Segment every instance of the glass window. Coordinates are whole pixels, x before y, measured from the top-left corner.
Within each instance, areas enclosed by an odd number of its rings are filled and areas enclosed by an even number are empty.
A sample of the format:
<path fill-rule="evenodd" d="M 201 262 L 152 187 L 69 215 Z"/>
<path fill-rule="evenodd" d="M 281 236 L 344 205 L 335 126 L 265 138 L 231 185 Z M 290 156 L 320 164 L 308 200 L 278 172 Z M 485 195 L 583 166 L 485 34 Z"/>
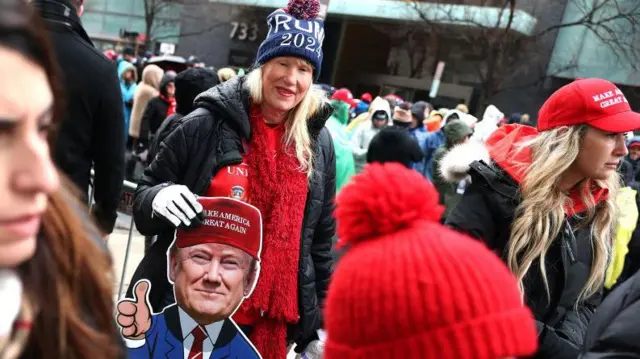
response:
<path fill-rule="evenodd" d="M 107 11 L 112 12 L 126 14 L 130 14 L 132 10 L 132 3 L 137 2 L 142 2 L 143 0 L 132 1 L 130 0 L 109 0 L 107 4 Z"/>
<path fill-rule="evenodd" d="M 97 13 L 85 13 L 82 17 L 82 22 L 83 26 L 88 34 L 98 34 L 103 33 L 104 15 Z"/>
<path fill-rule="evenodd" d="M 140 34 L 144 34 L 146 30 L 146 23 L 144 19 L 145 18 L 131 18 L 130 26 L 130 30 L 133 31 L 139 32 Z"/>
<path fill-rule="evenodd" d="M 144 0 L 134 0 L 136 1 L 132 1 L 132 14 L 140 16 L 144 16 Z"/>
<path fill-rule="evenodd" d="M 153 33 L 153 39 L 159 42 L 177 43 L 180 30 L 180 25 L 179 21 L 162 21 L 160 26 L 154 26 Z"/>
<path fill-rule="evenodd" d="M 106 34 L 114 36 L 118 36 L 121 29 L 125 29 L 129 30 L 131 20 L 128 16 L 112 15 L 106 15 L 105 21 L 104 32 Z"/>
<path fill-rule="evenodd" d="M 105 11 L 106 9 L 107 0 L 93 0 L 89 1 L 86 1 L 84 5 L 85 11 L 85 15 L 87 12 L 98 11 Z"/>

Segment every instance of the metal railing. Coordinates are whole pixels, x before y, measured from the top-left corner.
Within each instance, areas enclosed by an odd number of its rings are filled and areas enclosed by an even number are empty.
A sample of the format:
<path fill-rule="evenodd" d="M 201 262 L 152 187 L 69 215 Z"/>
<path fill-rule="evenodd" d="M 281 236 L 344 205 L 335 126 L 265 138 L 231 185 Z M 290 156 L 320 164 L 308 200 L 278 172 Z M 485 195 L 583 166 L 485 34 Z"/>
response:
<path fill-rule="evenodd" d="M 118 300 L 120 300 L 122 296 L 122 291 L 126 274 L 127 265 L 130 253 L 134 226 L 134 222 L 132 210 L 133 206 L 133 196 L 137 187 L 136 183 L 125 180 L 123 182 L 123 190 L 120 198 L 120 202 L 118 208 L 118 212 L 129 215 L 131 217 L 129 225 L 129 229 L 122 271 L 120 275 L 120 281 L 118 291 Z M 94 171 L 91 170 L 89 201 L 88 200 L 90 210 L 94 203 L 94 197 L 95 189 L 93 181 L 94 181 Z"/>

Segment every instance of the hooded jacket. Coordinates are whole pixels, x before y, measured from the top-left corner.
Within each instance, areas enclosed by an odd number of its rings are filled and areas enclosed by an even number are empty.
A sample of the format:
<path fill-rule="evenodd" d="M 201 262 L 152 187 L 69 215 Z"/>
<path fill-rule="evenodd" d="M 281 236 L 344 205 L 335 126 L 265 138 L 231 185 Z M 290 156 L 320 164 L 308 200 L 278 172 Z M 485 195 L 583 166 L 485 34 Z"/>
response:
<path fill-rule="evenodd" d="M 217 85 L 218 83 L 218 75 L 212 70 L 204 68 L 191 68 L 177 74 L 174 81 L 176 89 L 175 93 L 176 107 L 176 113 L 167 117 L 157 130 L 150 147 L 148 158 L 153 159 L 157 153 L 160 143 L 174 130 L 182 123 L 181 119 L 194 110 L 194 99 L 201 93 Z"/>
<path fill-rule="evenodd" d="M 355 173 L 354 157 L 348 137 L 346 133 L 346 127 L 349 117 L 349 104 L 339 100 L 334 100 L 330 102 L 334 108 L 334 112 L 327 122 L 326 126 L 330 133 L 333 140 L 336 156 L 336 191 L 338 192 L 349 180 Z"/>
<path fill-rule="evenodd" d="M 158 240 L 151 246 L 138 266 L 130 283 L 136 283 L 139 279 L 146 278 L 151 282 L 149 301 L 154 310 L 158 312 L 174 301 L 172 287 L 167 279 L 167 250 L 174 237 L 174 231 L 169 223 L 153 215 L 152 202 L 159 191 L 172 184 L 183 184 L 198 196 L 205 194 L 213 177 L 221 168 L 243 162 L 243 140 L 248 142 L 251 132 L 249 114 L 250 99 L 244 76 L 238 76 L 205 92 L 196 98 L 194 111 L 184 117 L 183 122 L 161 143 L 159 151 L 152 162 L 145 170 L 134 195 L 133 215 L 136 226 L 140 233 L 147 236 L 158 235 Z M 314 169 L 315 175 L 310 180 L 302 225 L 298 277 L 299 323 L 290 329 L 290 338 L 303 348 L 311 341 L 317 338 L 317 330 L 322 327 L 322 308 L 333 267 L 331 252 L 335 227 L 333 216 L 333 200 L 335 196 L 335 153 L 330 135 L 325 125 L 333 110 L 327 102 L 307 123 L 315 158 Z M 132 295 L 133 284 L 128 289 L 128 298 Z"/>
<path fill-rule="evenodd" d="M 466 137 L 469 136 L 474 132 L 464 122 L 457 120 L 449 122 L 443 129 L 446 138 L 444 146 L 437 149 L 434 155 L 433 168 L 433 182 L 440 195 L 439 199 L 439 203 L 445 205 L 445 211 L 442 218 L 446 218 L 462 197 L 468 175 L 465 171 L 461 173 L 456 171 L 456 165 L 476 158 L 477 154 L 483 154 L 487 151 L 483 148 L 474 148 L 473 144 L 468 147 L 464 145 L 453 146 Z M 490 159 L 488 155 L 483 159 L 488 163 Z"/>
<path fill-rule="evenodd" d="M 391 107 L 388 101 L 380 97 L 377 97 L 369 104 L 367 112 L 361 113 L 354 118 L 347 126 L 346 130 L 351 139 L 358 128 L 359 128 L 369 120 L 373 110 L 373 103 L 376 102 L 379 104 L 376 107 L 379 109 L 381 105 L 382 106 L 386 106 L 380 101 L 385 101 L 389 107 L 388 114 L 389 112 L 389 122 L 392 119 L 391 114 Z"/>
<path fill-rule="evenodd" d="M 137 72 L 134 65 L 126 61 L 122 61 L 118 66 L 118 74 L 120 81 L 120 85 L 123 102 L 124 105 L 123 108 L 125 124 L 125 136 L 127 135 L 132 111 L 135 94 L 137 87 Z M 134 77 L 131 83 L 127 83 L 124 79 L 125 72 L 129 71 L 132 70 L 134 74 Z"/>
<path fill-rule="evenodd" d="M 489 105 L 485 111 L 483 115 L 482 121 L 476 124 L 474 129 L 474 133 L 471 140 L 479 141 L 484 143 L 498 127 L 499 122 L 504 118 L 504 114 L 498 110 L 498 108 L 493 105 Z"/>
<path fill-rule="evenodd" d="M 607 296 L 591 319 L 587 332 L 583 349 L 579 359 L 640 359 L 640 315 L 640 271 L 623 283 Z"/>
<path fill-rule="evenodd" d="M 174 81 L 176 75 L 169 74 L 165 74 L 162 79 L 159 90 L 159 95 L 152 98 L 148 103 L 144 111 L 141 123 L 139 140 L 145 143 L 155 134 L 165 119 L 171 114 L 175 113 L 175 99 L 167 96 L 167 86 Z M 173 113 L 169 112 L 173 105 Z"/>
<path fill-rule="evenodd" d="M 377 98 L 373 100 L 370 106 L 367 120 L 357 127 L 351 139 L 351 147 L 353 152 L 355 163 L 356 172 L 362 171 L 366 162 L 368 148 L 372 139 L 380 130 L 379 128 L 375 128 L 370 118 L 377 112 L 382 111 L 386 113 L 391 122 L 391 110 L 389 102 L 377 96 Z"/>
<path fill-rule="evenodd" d="M 442 121 L 440 122 L 439 129 L 434 132 L 426 133 L 423 137 L 418 139 L 420 146 L 424 153 L 423 165 L 421 163 L 413 167 L 424 175 L 428 180 L 433 180 L 433 163 L 436 151 L 445 144 L 446 139 L 443 131 L 442 130 L 448 122 L 454 119 L 459 119 L 472 128 L 478 120 L 474 117 L 458 110 L 448 110 Z"/>
<path fill-rule="evenodd" d="M 588 322 L 601 300 L 601 294 L 594 295 L 582 302 L 577 302 L 578 295 L 584 286 L 591 270 L 593 254 L 591 247 L 591 225 L 577 226 L 580 214 L 587 208 L 575 193 L 572 197 L 574 205 L 565 209 L 566 215 L 564 227 L 548 251 L 545 259 L 550 301 L 548 299 L 538 260 L 533 262 L 523 281 L 525 288 L 525 301 L 534 314 L 539 330 L 540 349 L 535 358 L 546 359 L 570 359 L 578 357 Z M 459 168 L 467 168 L 472 180 L 459 203 L 447 218 L 446 224 L 457 230 L 468 234 L 482 241 L 499 255 L 506 258 L 511 229 L 517 207 L 521 201 L 519 185 L 527 166 L 531 161 L 530 149 L 519 150 L 518 144 L 539 134 L 534 128 L 521 125 L 508 125 L 500 128 L 488 139 L 483 156 L 490 155 L 490 162 L 469 159 L 464 163 L 458 164 Z M 594 187 L 592 193 L 597 204 L 607 197 L 607 190 Z"/>
<path fill-rule="evenodd" d="M 163 77 L 164 71 L 156 65 L 151 64 L 145 67 L 142 73 L 142 80 L 135 92 L 134 100 L 130 123 L 128 130 L 128 135 L 136 139 L 140 138 L 141 125 L 143 116 L 147 106 L 151 99 L 159 95 L 160 83 Z"/>
<path fill-rule="evenodd" d="M 124 178 L 125 124 L 123 114 L 123 101 L 116 66 L 94 47 L 80 20 L 69 1 L 56 2 L 35 0 L 30 3 L 42 15 L 51 39 L 56 61 L 59 65 L 62 75 L 61 84 L 65 91 L 66 103 L 58 129 L 52 156 L 58 168 L 74 182 L 87 204 L 92 166 L 95 172 L 93 214 L 102 232 L 106 234 L 113 232 Z"/>

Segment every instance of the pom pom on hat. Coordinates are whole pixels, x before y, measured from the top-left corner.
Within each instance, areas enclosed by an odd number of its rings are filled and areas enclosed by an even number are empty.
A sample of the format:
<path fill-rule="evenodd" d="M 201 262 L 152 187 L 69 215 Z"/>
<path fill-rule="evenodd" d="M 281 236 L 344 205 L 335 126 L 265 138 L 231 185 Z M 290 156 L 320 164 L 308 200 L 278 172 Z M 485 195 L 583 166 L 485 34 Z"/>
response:
<path fill-rule="evenodd" d="M 256 64 L 260 66 L 277 57 L 296 57 L 308 61 L 313 67 L 314 82 L 319 79 L 323 60 L 323 53 L 322 46 L 325 38 L 324 21 L 318 15 L 320 6 L 318 0 L 290 0 L 287 7 L 276 10 L 268 16 L 267 21 L 269 28 L 267 36 L 258 49 Z"/>
<path fill-rule="evenodd" d="M 342 189 L 336 200 L 336 208 L 337 230 L 340 241 L 339 246 L 356 243 L 367 239 L 397 232 L 410 227 L 417 222 L 424 221 L 439 222 L 444 209 L 439 203 L 439 195 L 433 184 L 425 179 L 417 172 L 396 163 L 373 163 L 366 166 L 363 172 L 353 177 L 351 182 Z"/>
<path fill-rule="evenodd" d="M 288 6 L 283 10 L 289 14 L 300 20 L 314 19 L 318 16 L 320 8 L 319 0 L 289 0 Z"/>

